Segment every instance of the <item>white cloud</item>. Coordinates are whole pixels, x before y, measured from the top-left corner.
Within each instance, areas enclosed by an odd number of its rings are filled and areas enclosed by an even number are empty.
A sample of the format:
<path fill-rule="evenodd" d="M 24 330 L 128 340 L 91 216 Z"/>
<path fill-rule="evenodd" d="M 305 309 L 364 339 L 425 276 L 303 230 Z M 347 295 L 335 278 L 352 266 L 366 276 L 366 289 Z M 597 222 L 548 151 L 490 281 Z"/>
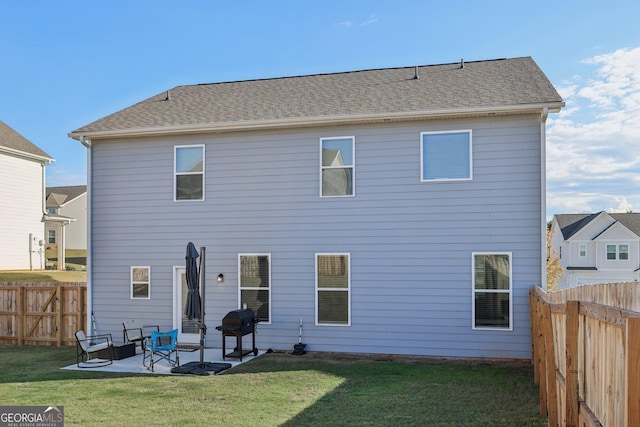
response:
<path fill-rule="evenodd" d="M 640 109 L 640 70 L 637 66 L 640 61 L 640 48 L 628 48 L 584 60 L 584 65 L 597 67 L 589 77 L 575 76 L 558 88 L 568 106 L 560 114 L 549 119 L 547 135 L 548 147 L 547 152 L 548 214 L 608 211 L 613 212 L 628 211 L 640 207 Z"/>
<path fill-rule="evenodd" d="M 375 14 L 371 14 L 368 18 L 362 21 L 356 22 L 350 20 L 346 20 L 339 23 L 338 25 L 343 27 L 346 28 L 351 28 L 355 26 L 362 27 L 363 27 L 374 24 L 379 21 L 378 20 L 377 16 Z"/>
<path fill-rule="evenodd" d="M 373 24 L 377 22 L 378 20 L 378 18 L 373 14 L 369 16 L 369 18 L 364 21 L 359 25 L 361 26 L 365 26 Z"/>

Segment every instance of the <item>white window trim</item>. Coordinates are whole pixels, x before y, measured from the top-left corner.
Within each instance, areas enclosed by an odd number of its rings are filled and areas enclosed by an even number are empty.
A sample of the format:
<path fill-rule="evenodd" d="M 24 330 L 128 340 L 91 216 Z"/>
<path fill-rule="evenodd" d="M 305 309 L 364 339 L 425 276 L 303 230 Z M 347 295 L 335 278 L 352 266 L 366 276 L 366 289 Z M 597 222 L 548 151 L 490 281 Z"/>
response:
<path fill-rule="evenodd" d="M 346 198 L 355 197 L 356 189 L 356 163 L 355 140 L 355 136 L 342 136 L 340 137 L 321 137 L 319 140 L 319 194 L 320 198 Z M 334 167 L 328 166 L 323 166 L 322 162 L 323 160 L 322 154 L 323 145 L 323 141 L 334 140 L 339 140 L 342 139 L 351 139 L 352 145 L 352 164 L 349 166 Z M 346 195 L 337 195 L 323 196 L 323 175 L 322 173 L 324 169 L 345 169 L 350 167 L 352 171 L 352 194 Z"/>
<path fill-rule="evenodd" d="M 174 202 L 178 203 L 189 202 L 201 202 L 205 201 L 206 189 L 205 187 L 206 183 L 206 153 L 204 144 L 194 144 L 192 145 L 178 145 L 174 146 L 173 185 L 173 198 Z M 196 147 L 201 147 L 202 149 L 203 168 L 202 172 L 192 173 L 180 173 L 180 175 L 197 175 L 202 174 L 202 199 L 193 199 L 181 200 L 177 199 L 177 178 L 178 174 L 177 169 L 177 150 L 181 148 L 193 148 Z"/>
<path fill-rule="evenodd" d="M 580 258 L 585 258 L 588 256 L 588 252 L 587 245 L 586 243 L 580 243 L 578 246 L 578 254 Z M 584 255 L 582 255 L 582 248 L 584 248 Z"/>
<path fill-rule="evenodd" d="M 630 250 L 631 246 L 627 243 L 606 243 L 605 246 L 605 260 L 608 261 L 620 261 L 624 262 L 629 261 L 630 257 Z M 609 259 L 608 256 L 608 246 L 614 246 L 615 248 L 615 258 L 613 259 Z M 626 255 L 627 253 L 627 259 L 621 259 L 620 256 L 620 246 L 626 246 L 627 248 Z"/>
<path fill-rule="evenodd" d="M 351 253 L 328 253 L 324 252 L 322 253 L 316 253 L 314 258 L 315 262 L 315 325 L 318 326 L 343 327 L 347 327 L 351 326 L 352 315 L 351 310 L 351 276 L 352 272 L 351 267 Z M 318 285 L 318 258 L 321 256 L 346 256 L 348 263 L 348 279 L 347 288 L 320 288 Z M 332 291 L 347 292 L 348 315 L 348 319 L 347 323 L 340 324 L 336 323 L 320 323 L 318 317 L 318 305 L 319 307 L 318 293 L 320 290 L 325 291 Z"/>
<path fill-rule="evenodd" d="M 472 129 L 462 129 L 458 130 L 436 131 L 420 132 L 420 182 L 442 182 L 469 181 L 473 180 L 473 136 Z M 423 136 L 426 135 L 442 134 L 465 133 L 465 132 L 469 134 L 469 177 L 465 178 L 442 178 L 426 179 L 423 177 L 424 163 L 424 151 Z"/>
<path fill-rule="evenodd" d="M 505 331 L 505 332 L 513 330 L 513 319 L 514 315 L 513 310 L 513 258 L 512 252 L 472 252 L 471 259 L 471 273 L 472 277 L 471 284 L 472 291 L 471 300 L 472 313 L 471 318 L 471 322 L 472 330 L 480 330 Z M 507 255 L 509 258 L 509 290 L 503 290 L 497 289 L 495 290 L 476 290 L 475 285 L 475 255 Z M 475 325 L 475 293 L 509 293 L 509 327 L 505 328 L 478 326 Z"/>
<path fill-rule="evenodd" d="M 135 300 L 147 300 L 151 299 L 151 266 L 131 266 L 130 275 L 130 299 Z M 135 283 L 147 283 L 148 289 L 148 296 L 143 298 L 144 297 L 134 297 L 134 293 L 133 291 Z M 138 268 L 143 268 L 148 270 L 148 282 L 138 282 L 134 281 L 134 269 Z"/>
<path fill-rule="evenodd" d="M 268 300 L 269 313 L 268 314 L 269 318 L 268 322 L 261 321 L 260 324 L 263 325 L 267 325 L 271 324 L 272 316 L 272 262 L 270 253 L 238 253 L 238 292 L 237 296 L 238 304 L 238 308 L 241 309 L 242 300 L 241 295 L 241 290 L 265 290 L 265 287 L 242 287 L 241 284 L 242 275 L 241 274 L 241 258 L 244 256 L 267 256 L 269 263 L 269 285 L 267 289 L 269 297 Z"/>

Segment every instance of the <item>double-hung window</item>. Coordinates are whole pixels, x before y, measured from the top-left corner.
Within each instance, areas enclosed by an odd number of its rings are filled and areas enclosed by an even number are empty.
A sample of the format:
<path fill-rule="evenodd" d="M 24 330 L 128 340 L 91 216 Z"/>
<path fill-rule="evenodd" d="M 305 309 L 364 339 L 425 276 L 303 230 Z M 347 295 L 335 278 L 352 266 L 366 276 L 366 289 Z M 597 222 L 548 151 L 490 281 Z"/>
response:
<path fill-rule="evenodd" d="M 579 257 L 581 258 L 585 258 L 587 255 L 587 245 L 585 244 L 579 244 Z"/>
<path fill-rule="evenodd" d="M 511 284 L 512 270 L 510 253 L 473 253 L 473 329 L 499 329 L 512 330 L 512 311 Z"/>
<path fill-rule="evenodd" d="M 193 200 L 200 201 L 204 200 L 204 161 L 205 155 L 204 145 L 190 145 L 186 146 L 178 146 L 174 147 L 174 201 L 186 201 Z"/>
<path fill-rule="evenodd" d="M 629 246 L 626 244 L 622 244 L 618 245 L 614 244 L 607 244 L 606 248 L 607 252 L 607 260 L 629 260 Z"/>
<path fill-rule="evenodd" d="M 146 266 L 131 266 L 131 299 L 150 299 L 150 267 Z"/>
<path fill-rule="evenodd" d="M 252 309 L 259 320 L 266 323 L 270 323 L 270 303 L 271 295 L 270 291 L 271 285 L 270 254 L 239 254 L 239 292 L 240 306 Z"/>
<path fill-rule="evenodd" d="M 333 138 L 322 138 L 320 141 L 320 155 L 321 169 L 320 173 L 321 177 L 320 193 L 321 197 L 339 197 L 354 196 L 355 137 L 335 137 Z"/>
<path fill-rule="evenodd" d="M 471 130 L 461 130 L 459 131 L 435 132 L 421 132 L 421 182 L 459 180 L 472 180 L 472 134 Z"/>
<path fill-rule="evenodd" d="M 321 325 L 342 325 L 346 326 L 350 325 L 350 254 L 316 254 L 316 324 Z"/>

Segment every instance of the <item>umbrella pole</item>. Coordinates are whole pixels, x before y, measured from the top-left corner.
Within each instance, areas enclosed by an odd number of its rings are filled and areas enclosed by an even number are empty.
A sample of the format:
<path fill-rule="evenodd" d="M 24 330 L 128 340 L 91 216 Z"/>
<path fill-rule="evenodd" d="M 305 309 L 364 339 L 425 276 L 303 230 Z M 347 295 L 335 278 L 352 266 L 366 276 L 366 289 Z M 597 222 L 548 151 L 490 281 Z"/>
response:
<path fill-rule="evenodd" d="M 205 345 L 204 340 L 206 331 L 205 320 L 205 261 L 205 247 L 200 247 L 200 269 L 199 273 L 200 277 L 201 301 L 201 307 L 200 330 L 200 366 L 203 367 L 204 365 L 204 349 Z"/>

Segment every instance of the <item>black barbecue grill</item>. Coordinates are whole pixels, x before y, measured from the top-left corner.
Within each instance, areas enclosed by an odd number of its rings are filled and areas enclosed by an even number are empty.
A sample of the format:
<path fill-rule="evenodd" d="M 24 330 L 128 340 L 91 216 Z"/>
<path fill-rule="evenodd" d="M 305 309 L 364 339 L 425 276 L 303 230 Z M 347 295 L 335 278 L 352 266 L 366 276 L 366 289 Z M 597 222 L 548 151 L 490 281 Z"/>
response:
<path fill-rule="evenodd" d="M 226 357 L 239 358 L 242 362 L 242 357 L 248 354 L 253 353 L 255 357 L 258 353 L 255 343 L 255 331 L 258 320 L 253 311 L 254 310 L 248 309 L 243 309 L 233 310 L 226 314 L 222 320 L 222 325 L 217 326 L 216 329 L 222 332 L 222 347 L 223 361 Z M 226 336 L 236 337 L 236 347 L 233 352 L 226 354 Z M 252 334 L 252 349 L 247 351 L 243 351 L 242 344 L 242 337 L 249 334 Z"/>

